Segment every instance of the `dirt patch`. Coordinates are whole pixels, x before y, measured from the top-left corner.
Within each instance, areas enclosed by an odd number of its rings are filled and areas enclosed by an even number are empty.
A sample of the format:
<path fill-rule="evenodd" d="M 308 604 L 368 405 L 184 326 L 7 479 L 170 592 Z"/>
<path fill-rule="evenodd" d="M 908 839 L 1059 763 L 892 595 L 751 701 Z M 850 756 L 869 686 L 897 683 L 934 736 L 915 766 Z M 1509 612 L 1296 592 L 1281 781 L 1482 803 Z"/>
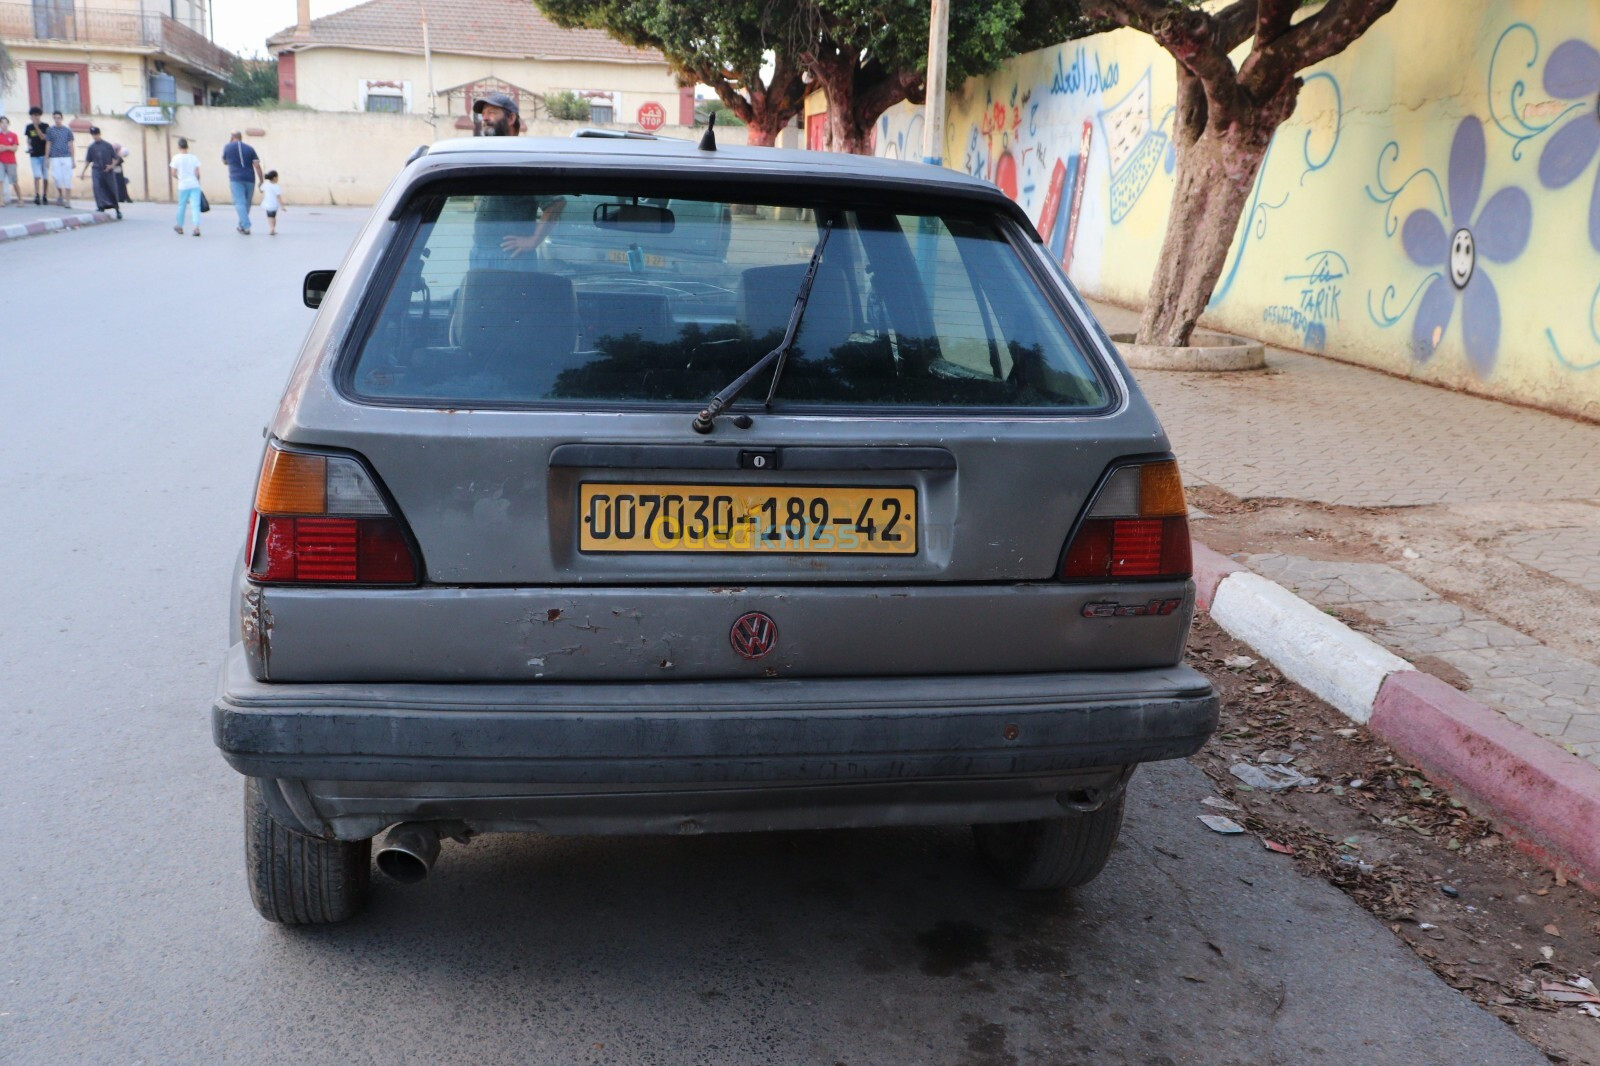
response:
<path fill-rule="evenodd" d="M 1546 986 L 1600 977 L 1600 901 L 1531 862 L 1473 813 L 1369 733 L 1292 683 L 1205 618 L 1195 622 L 1188 660 L 1217 684 L 1224 704 L 1218 734 L 1194 760 L 1238 811 L 1202 806 L 1195 813 L 1229 816 L 1304 874 L 1330 881 L 1382 921 L 1450 986 L 1489 1009 L 1557 1062 L 1600 1064 L 1600 1017 L 1589 1017 L 1579 1004 L 1553 1001 Z M 1229 769 L 1244 762 L 1255 766 L 1283 764 L 1319 780 L 1316 785 L 1275 792 L 1245 786 Z"/>
<path fill-rule="evenodd" d="M 1235 497 L 1211 484 L 1200 484 L 1187 490 L 1191 504 L 1208 515 L 1191 523 L 1194 536 L 1219 553 L 1284 553 L 1322 560 L 1386 564 L 1410 576 L 1449 601 L 1497 621 L 1566 654 L 1600 664 L 1600 595 L 1509 557 L 1508 546 L 1518 535 L 1559 528 L 1600 529 L 1600 508 L 1583 502 L 1555 501 L 1398 508 L 1343 507 L 1290 499 Z"/>

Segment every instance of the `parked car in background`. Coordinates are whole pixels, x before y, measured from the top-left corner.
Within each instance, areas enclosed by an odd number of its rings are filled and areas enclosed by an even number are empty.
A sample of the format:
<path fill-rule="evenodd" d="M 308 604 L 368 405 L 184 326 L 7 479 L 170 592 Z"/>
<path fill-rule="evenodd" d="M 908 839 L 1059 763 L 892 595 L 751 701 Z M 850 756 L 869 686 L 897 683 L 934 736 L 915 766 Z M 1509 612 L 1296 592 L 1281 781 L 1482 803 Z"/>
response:
<path fill-rule="evenodd" d="M 445 142 L 406 166 L 335 275 L 307 279 L 318 314 L 270 427 L 234 593 L 232 643 L 212 718 L 217 746 L 244 778 L 246 854 L 253 901 L 270 921 L 337 922 L 361 908 L 378 835 L 377 867 L 405 882 L 427 875 L 445 838 L 504 831 L 579 834 L 685 833 L 923 824 L 971 824 L 978 852 L 1007 886 L 1042 889 L 1084 884 L 1104 866 L 1121 824 L 1126 784 L 1138 763 L 1192 754 L 1216 726 L 1216 693 L 1181 660 L 1194 603 L 1185 502 L 1176 464 L 1154 414 L 1019 208 L 990 185 L 951 172 L 876 159 L 659 141 L 506 139 Z M 539 246 L 508 257 L 507 238 L 540 227 Z"/>

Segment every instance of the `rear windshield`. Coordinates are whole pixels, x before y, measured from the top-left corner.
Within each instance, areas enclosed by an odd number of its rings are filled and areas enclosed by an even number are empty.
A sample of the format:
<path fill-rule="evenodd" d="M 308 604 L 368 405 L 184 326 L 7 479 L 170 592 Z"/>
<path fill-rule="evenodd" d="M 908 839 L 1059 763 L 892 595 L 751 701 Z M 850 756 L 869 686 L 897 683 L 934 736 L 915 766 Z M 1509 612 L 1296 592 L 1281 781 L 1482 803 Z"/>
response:
<path fill-rule="evenodd" d="M 829 235 L 798 330 L 776 386 L 774 406 L 1090 409 L 1106 406 L 1110 392 L 995 217 L 896 213 L 891 208 L 725 202 L 652 196 L 645 187 L 638 194 L 442 195 L 429 205 L 346 379 L 356 395 L 374 400 L 448 404 L 597 406 L 648 403 L 702 403 L 780 343 L 825 224 Z M 765 401 L 772 380 L 766 374 L 745 392 L 745 404 Z"/>

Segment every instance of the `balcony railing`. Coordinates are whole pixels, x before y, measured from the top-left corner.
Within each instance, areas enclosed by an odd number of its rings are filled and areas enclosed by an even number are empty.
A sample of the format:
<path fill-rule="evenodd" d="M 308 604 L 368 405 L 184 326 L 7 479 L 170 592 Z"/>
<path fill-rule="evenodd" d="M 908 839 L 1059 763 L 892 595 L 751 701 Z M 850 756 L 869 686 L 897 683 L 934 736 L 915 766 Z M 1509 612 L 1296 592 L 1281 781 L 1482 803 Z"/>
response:
<path fill-rule="evenodd" d="M 114 48 L 150 49 L 218 79 L 226 79 L 231 69 L 232 54 L 211 42 L 204 36 L 166 15 L 49 4 L 0 3 L 0 38 L 14 45 L 28 41 L 67 41 L 84 45 Z"/>

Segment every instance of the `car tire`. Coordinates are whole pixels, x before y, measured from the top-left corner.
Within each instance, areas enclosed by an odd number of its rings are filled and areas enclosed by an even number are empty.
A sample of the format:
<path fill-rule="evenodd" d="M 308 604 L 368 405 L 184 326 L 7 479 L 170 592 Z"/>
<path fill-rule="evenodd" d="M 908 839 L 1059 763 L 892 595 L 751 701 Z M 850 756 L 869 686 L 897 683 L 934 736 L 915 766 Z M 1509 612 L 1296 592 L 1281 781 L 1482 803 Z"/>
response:
<path fill-rule="evenodd" d="M 354 842 L 320 839 L 286 827 L 271 816 L 259 779 L 246 778 L 244 791 L 245 847 L 249 891 L 255 908 L 266 920 L 286 924 L 329 924 L 349 919 L 363 908 L 370 882 L 371 839 Z"/>
<path fill-rule="evenodd" d="M 1009 889 L 1040 890 L 1080 887 L 1098 876 L 1110 856 L 1122 823 L 1125 792 L 1119 792 L 1116 797 L 1095 811 L 1063 817 L 1023 822 L 973 825 L 973 831 L 979 855 L 996 878 Z"/>

